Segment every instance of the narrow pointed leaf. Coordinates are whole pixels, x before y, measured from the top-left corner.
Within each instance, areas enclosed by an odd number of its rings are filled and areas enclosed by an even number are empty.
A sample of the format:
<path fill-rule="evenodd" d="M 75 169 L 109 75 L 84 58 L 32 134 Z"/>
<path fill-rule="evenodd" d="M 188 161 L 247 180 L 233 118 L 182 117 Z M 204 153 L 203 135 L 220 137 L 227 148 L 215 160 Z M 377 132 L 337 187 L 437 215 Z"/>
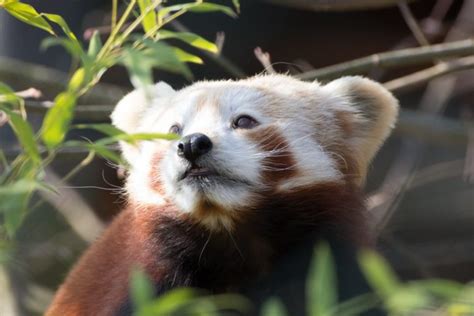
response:
<path fill-rule="evenodd" d="M 37 145 L 35 140 L 35 136 L 32 129 L 30 124 L 20 115 L 10 110 L 5 107 L 0 105 L 0 110 L 4 111 L 8 115 L 9 119 L 10 126 L 11 126 L 20 143 L 24 150 L 28 155 L 35 163 L 40 163 L 41 159 Z"/>
<path fill-rule="evenodd" d="M 213 43 L 193 33 L 189 32 L 174 32 L 166 30 L 161 30 L 163 31 L 158 32 L 158 39 L 166 39 L 175 38 L 187 43 L 192 46 L 215 53 L 219 52 L 218 51 L 218 47 Z"/>
<path fill-rule="evenodd" d="M 87 53 L 89 57 L 94 58 L 97 56 L 101 49 L 103 45 L 101 40 L 100 33 L 96 30 L 95 30 L 90 40 L 88 49 L 88 53 Z"/>
<path fill-rule="evenodd" d="M 51 26 L 41 15 L 41 14 L 36 11 L 31 5 L 16 1 L 14 2 L 9 2 L 3 6 L 6 11 L 16 18 L 23 22 L 31 25 L 46 31 L 51 34 L 55 34 Z"/>
<path fill-rule="evenodd" d="M 50 21 L 60 26 L 63 31 L 68 38 L 73 41 L 78 42 L 77 38 L 75 35 L 71 30 L 66 22 L 60 15 L 47 13 L 42 13 L 41 15 L 45 17 Z"/>
<path fill-rule="evenodd" d="M 331 310 L 333 310 L 337 304 L 337 285 L 336 274 L 334 266 L 334 262 L 332 258 L 330 248 L 327 243 L 320 243 L 317 247 L 314 253 L 314 257 L 307 281 L 307 297 L 309 312 L 308 310 L 310 316 L 325 316 L 330 315 Z"/>
<path fill-rule="evenodd" d="M 157 16 L 155 10 L 150 10 L 145 16 L 142 21 L 142 23 L 145 33 L 149 31 L 155 27 L 157 23 Z M 138 0 L 138 4 L 141 12 L 143 14 L 150 5 L 152 5 L 152 1 L 150 0 Z"/>
<path fill-rule="evenodd" d="M 50 109 L 48 111 L 42 125 L 42 133 L 41 137 L 46 146 L 51 149 L 59 145 L 63 141 L 65 137 L 73 117 L 74 108 L 76 103 L 76 97 L 72 94 L 67 92 L 63 92 L 56 97 L 54 106 Z"/>

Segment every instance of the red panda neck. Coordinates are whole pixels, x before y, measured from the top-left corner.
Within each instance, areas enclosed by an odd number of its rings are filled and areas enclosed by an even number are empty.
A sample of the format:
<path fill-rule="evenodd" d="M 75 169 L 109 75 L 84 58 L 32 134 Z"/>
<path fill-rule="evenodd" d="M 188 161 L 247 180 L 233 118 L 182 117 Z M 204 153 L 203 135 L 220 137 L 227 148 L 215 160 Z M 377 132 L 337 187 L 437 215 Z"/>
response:
<path fill-rule="evenodd" d="M 364 208 L 361 196 L 357 189 L 336 185 L 326 185 L 301 190 L 297 192 L 275 195 L 263 200 L 259 206 L 244 210 L 239 210 L 242 214 L 233 231 L 213 232 L 186 216 L 178 215 L 177 211 L 161 210 L 147 210 L 144 216 L 136 215 L 142 236 L 138 239 L 143 240 L 148 253 L 145 262 L 145 267 L 155 280 L 159 292 L 178 286 L 189 286 L 206 288 L 213 291 L 233 290 L 267 272 L 271 268 L 271 264 L 297 243 L 309 239 L 335 239 L 345 241 L 355 246 L 367 243 L 368 238 L 364 223 Z"/>

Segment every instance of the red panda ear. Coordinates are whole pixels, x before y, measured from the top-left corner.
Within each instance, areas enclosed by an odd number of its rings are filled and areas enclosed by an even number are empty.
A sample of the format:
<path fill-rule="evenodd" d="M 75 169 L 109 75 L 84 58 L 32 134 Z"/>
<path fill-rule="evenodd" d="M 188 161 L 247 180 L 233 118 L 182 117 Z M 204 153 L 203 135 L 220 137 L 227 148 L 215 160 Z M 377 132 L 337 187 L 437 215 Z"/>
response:
<path fill-rule="evenodd" d="M 153 86 L 134 90 L 125 96 L 119 101 L 111 115 L 111 118 L 113 125 L 127 133 L 135 133 L 139 131 L 141 124 L 146 112 L 151 108 L 157 107 L 161 106 L 160 98 L 168 97 L 176 92 L 167 84 L 163 82 L 159 82 Z M 137 147 L 121 142 L 122 153 L 126 160 L 132 162 L 137 153 Z"/>
<path fill-rule="evenodd" d="M 343 118 L 348 121 L 343 123 L 350 127 L 345 132 L 349 135 L 345 135 L 347 144 L 350 148 L 358 165 L 360 177 L 359 182 L 363 183 L 365 179 L 368 166 L 380 147 L 389 135 L 397 119 L 399 106 L 398 102 L 390 92 L 380 84 L 366 78 L 354 76 L 356 77 L 344 77 L 331 82 L 323 88 L 330 90 L 330 94 L 340 96 L 345 104 L 340 106 L 337 110 L 344 113 Z"/>

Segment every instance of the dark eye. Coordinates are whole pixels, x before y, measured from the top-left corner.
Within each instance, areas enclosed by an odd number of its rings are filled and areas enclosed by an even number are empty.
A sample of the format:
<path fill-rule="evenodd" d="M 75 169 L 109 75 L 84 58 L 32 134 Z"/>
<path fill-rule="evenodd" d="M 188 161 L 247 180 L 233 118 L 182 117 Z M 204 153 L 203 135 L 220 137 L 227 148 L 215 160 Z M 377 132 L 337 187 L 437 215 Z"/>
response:
<path fill-rule="evenodd" d="M 255 119 L 247 115 L 243 115 L 239 116 L 233 121 L 232 126 L 235 129 L 239 128 L 244 129 L 249 129 L 253 128 L 259 124 Z"/>
<path fill-rule="evenodd" d="M 169 130 L 169 133 L 180 135 L 181 133 L 181 126 L 179 124 L 175 124 L 171 126 Z"/>

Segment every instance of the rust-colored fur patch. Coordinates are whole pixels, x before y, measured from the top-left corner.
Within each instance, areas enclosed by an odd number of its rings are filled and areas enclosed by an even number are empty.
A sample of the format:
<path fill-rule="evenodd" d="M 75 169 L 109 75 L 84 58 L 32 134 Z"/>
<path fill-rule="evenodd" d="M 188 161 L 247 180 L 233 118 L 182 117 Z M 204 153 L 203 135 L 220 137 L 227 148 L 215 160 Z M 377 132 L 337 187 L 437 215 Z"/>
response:
<path fill-rule="evenodd" d="M 287 141 L 276 127 L 271 126 L 259 129 L 249 132 L 249 137 L 265 152 L 270 154 L 263 160 L 262 165 L 264 169 L 262 175 L 265 183 L 274 185 L 283 180 L 291 178 L 297 174 L 296 165 L 294 158 L 291 152 Z"/>

